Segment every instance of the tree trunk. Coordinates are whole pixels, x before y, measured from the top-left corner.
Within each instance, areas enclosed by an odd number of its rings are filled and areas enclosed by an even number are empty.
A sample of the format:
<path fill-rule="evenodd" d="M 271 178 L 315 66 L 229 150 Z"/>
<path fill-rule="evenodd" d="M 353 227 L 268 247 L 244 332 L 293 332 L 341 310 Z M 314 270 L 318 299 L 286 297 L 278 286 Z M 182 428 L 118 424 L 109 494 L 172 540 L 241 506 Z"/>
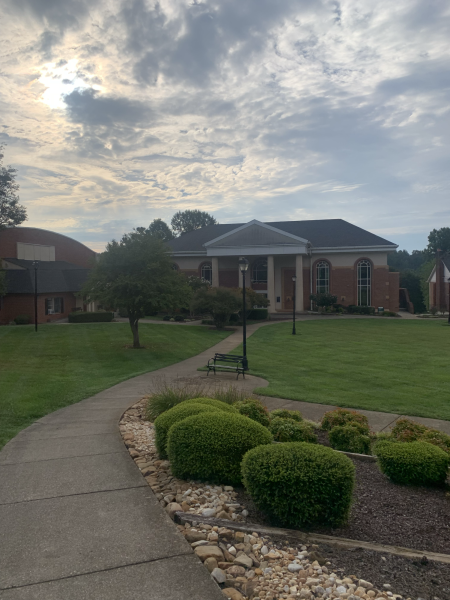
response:
<path fill-rule="evenodd" d="M 140 344 L 139 335 L 138 324 L 139 326 L 139 318 L 133 317 L 130 316 L 129 319 L 130 327 L 132 331 L 133 335 L 133 348 L 137 349 L 141 348 Z"/>

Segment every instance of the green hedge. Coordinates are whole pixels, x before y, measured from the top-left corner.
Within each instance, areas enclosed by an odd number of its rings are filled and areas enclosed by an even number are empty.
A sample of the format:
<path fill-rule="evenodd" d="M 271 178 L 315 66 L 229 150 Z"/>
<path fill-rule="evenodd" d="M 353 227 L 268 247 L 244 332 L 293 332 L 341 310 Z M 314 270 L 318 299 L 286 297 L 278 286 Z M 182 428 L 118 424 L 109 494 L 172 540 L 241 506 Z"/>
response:
<path fill-rule="evenodd" d="M 270 426 L 270 418 L 269 413 L 266 407 L 257 399 L 249 398 L 235 403 L 234 405 L 237 410 L 240 414 L 249 418 L 257 422 L 266 427 Z"/>
<path fill-rule="evenodd" d="M 303 417 L 299 411 L 293 410 L 281 409 L 277 409 L 270 412 L 270 419 L 276 418 L 289 419 L 299 422 L 303 421 Z"/>
<path fill-rule="evenodd" d="M 69 323 L 77 323 L 100 322 L 111 322 L 114 317 L 114 312 L 75 312 L 69 314 L 68 317 Z"/>
<path fill-rule="evenodd" d="M 322 524 L 337 526 L 344 524 L 349 516 L 355 479 L 355 467 L 348 457 L 324 446 L 305 443 L 287 443 L 259 447 L 249 451 L 245 456 L 242 463 L 242 472 L 244 484 L 256 505 L 278 523 L 288 527 L 303 527 L 309 525 Z"/>
<path fill-rule="evenodd" d="M 232 413 L 237 414 L 237 410 L 233 406 L 222 401 L 211 398 L 202 397 L 200 398 L 196 398 L 190 399 L 183 401 L 183 405 L 190 404 L 200 404 L 209 406 L 228 412 Z"/>
<path fill-rule="evenodd" d="M 167 458 L 167 441 L 170 428 L 176 423 L 191 416 L 206 412 L 217 412 L 219 409 L 213 406 L 207 405 L 200 403 L 191 403 L 187 400 L 160 414 L 154 422 L 155 432 L 155 444 L 161 458 Z"/>
<path fill-rule="evenodd" d="M 379 469 L 395 483 L 402 484 L 431 486 L 444 484 L 447 477 L 450 463 L 450 456 L 439 448 L 426 442 L 394 442 L 383 440 L 374 445 L 374 451 L 377 456 Z"/>
<path fill-rule="evenodd" d="M 189 417 L 171 427 L 168 438 L 167 448 L 173 476 L 183 479 L 193 479 L 234 485 L 241 484 L 241 461 L 247 451 L 257 446 L 271 444 L 273 440 L 272 436 L 266 428 L 254 421 L 241 415 L 217 411 Z"/>
<path fill-rule="evenodd" d="M 301 423 L 292 419 L 276 417 L 271 420 L 269 429 L 273 436 L 275 441 L 282 442 L 300 442 L 317 443 L 317 437 L 315 434 L 312 426 L 306 423 Z"/>
<path fill-rule="evenodd" d="M 247 319 L 252 320 L 263 320 L 268 318 L 268 309 L 264 308 L 257 308 L 251 310 L 247 317 Z"/>
<path fill-rule="evenodd" d="M 336 426 L 343 426 L 350 424 L 360 429 L 361 433 L 365 433 L 368 434 L 370 430 L 367 417 L 358 412 L 345 409 L 339 408 L 325 413 L 322 419 L 321 424 L 322 429 L 329 431 Z"/>
<path fill-rule="evenodd" d="M 14 323 L 15 321 L 16 325 L 26 325 L 30 324 L 31 320 L 30 316 L 26 315 L 19 315 L 14 318 Z"/>
<path fill-rule="evenodd" d="M 333 427 L 329 433 L 329 440 L 332 447 L 337 450 L 362 454 L 370 454 L 370 449 L 371 441 L 369 436 L 362 433 L 360 429 L 351 423 L 347 424 L 349 425 Z"/>

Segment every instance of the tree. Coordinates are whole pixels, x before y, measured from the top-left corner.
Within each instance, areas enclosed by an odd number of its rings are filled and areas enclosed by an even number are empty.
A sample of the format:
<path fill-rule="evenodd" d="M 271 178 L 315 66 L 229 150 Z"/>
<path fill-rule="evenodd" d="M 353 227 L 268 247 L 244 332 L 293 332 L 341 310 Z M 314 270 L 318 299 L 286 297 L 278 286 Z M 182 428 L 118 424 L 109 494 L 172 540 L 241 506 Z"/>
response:
<path fill-rule="evenodd" d="M 169 241 L 175 237 L 173 233 L 168 226 L 162 219 L 158 218 L 152 221 L 147 230 L 150 234 L 154 234 L 159 236 L 163 241 Z"/>
<path fill-rule="evenodd" d="M 19 204 L 19 198 L 18 194 L 19 186 L 15 180 L 17 172 L 18 171 L 10 166 L 4 167 L 2 163 L 4 155 L 3 152 L 4 146 L 0 146 L 0 230 L 5 228 L 14 227 L 20 224 L 27 219 L 26 208 Z"/>
<path fill-rule="evenodd" d="M 329 293 L 318 293 L 316 294 L 311 294 L 310 299 L 319 307 L 328 307 L 332 306 L 337 303 L 337 296 Z"/>
<path fill-rule="evenodd" d="M 410 300 L 413 304 L 415 313 L 423 313 L 426 309 L 422 288 L 420 275 L 411 270 L 405 270 L 400 275 L 400 287 L 408 290 Z"/>
<path fill-rule="evenodd" d="M 222 287 L 208 288 L 200 288 L 196 293 L 193 299 L 191 306 L 194 313 L 204 313 L 211 314 L 215 325 L 217 329 L 223 329 L 229 321 L 231 314 L 236 312 L 242 307 L 242 298 L 239 290 Z"/>
<path fill-rule="evenodd" d="M 270 303 L 269 299 L 262 295 L 257 293 L 253 288 L 246 288 L 246 316 L 247 318 L 255 306 L 263 308 L 267 308 Z M 241 295 L 243 294 L 243 288 L 237 288 Z M 242 299 L 241 301 L 241 308 L 242 306 Z"/>
<path fill-rule="evenodd" d="M 216 218 L 206 212 L 198 210 L 186 210 L 184 211 L 179 211 L 172 217 L 171 224 L 172 230 L 178 235 L 211 225 L 217 224 Z"/>
<path fill-rule="evenodd" d="M 446 252 L 450 252 L 450 227 L 443 227 L 437 230 L 433 228 L 428 237 L 428 244 L 427 249 L 428 253 L 432 255 L 436 254 L 438 249 L 445 253 Z"/>
<path fill-rule="evenodd" d="M 186 278 L 173 269 L 172 259 L 163 240 L 157 235 L 136 230 L 123 236 L 120 242 L 113 241 L 107 245 L 106 251 L 102 254 L 92 270 L 81 293 L 91 300 L 97 300 L 107 307 L 116 308 L 120 307 L 126 309 L 133 336 L 133 348 L 140 348 L 139 331 L 139 318 L 170 306 L 187 307 L 192 296 L 192 292 L 186 282 Z"/>

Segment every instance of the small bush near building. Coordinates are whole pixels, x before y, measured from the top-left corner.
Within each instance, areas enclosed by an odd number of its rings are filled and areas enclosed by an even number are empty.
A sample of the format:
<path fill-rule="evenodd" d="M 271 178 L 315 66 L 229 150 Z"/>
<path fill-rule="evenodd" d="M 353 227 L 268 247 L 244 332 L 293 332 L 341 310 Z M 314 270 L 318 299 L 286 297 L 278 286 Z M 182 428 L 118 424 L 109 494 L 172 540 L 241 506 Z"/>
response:
<path fill-rule="evenodd" d="M 283 409 L 277 409 L 270 412 L 270 419 L 276 418 L 289 419 L 299 422 L 303 421 L 303 417 L 299 411 Z"/>
<path fill-rule="evenodd" d="M 375 307 L 367 306 L 348 305 L 347 310 L 350 314 L 370 315 L 374 315 L 375 313 Z"/>
<path fill-rule="evenodd" d="M 244 485 L 257 506 L 283 526 L 296 527 L 319 524 L 338 526 L 346 522 L 350 510 L 355 479 L 355 467 L 349 458 L 324 446 L 305 443 L 286 443 L 255 448 L 247 453 L 242 462 L 242 470 Z"/>
<path fill-rule="evenodd" d="M 81 323 L 104 322 L 111 322 L 114 317 L 114 313 L 105 311 L 106 312 L 82 312 L 70 313 L 68 316 L 69 323 Z"/>
<path fill-rule="evenodd" d="M 264 308 L 256 308 L 251 310 L 247 316 L 247 319 L 252 320 L 264 320 L 268 318 L 268 309 Z"/>
<path fill-rule="evenodd" d="M 394 482 L 398 484 L 431 486 L 444 484 L 447 477 L 450 463 L 450 456 L 442 450 L 431 444 L 419 441 L 410 443 L 392 442 L 384 440 L 377 443 L 374 447 L 380 470 Z"/>
<path fill-rule="evenodd" d="M 176 323 L 177 322 L 184 322 L 184 317 L 181 315 L 175 315 L 174 319 Z"/>
<path fill-rule="evenodd" d="M 166 450 L 168 435 L 170 429 L 174 424 L 187 418 L 188 417 L 204 412 L 217 412 L 219 409 L 213 406 L 203 404 L 187 403 L 181 403 L 160 415 L 154 422 L 155 432 L 155 444 L 161 458 L 167 458 L 167 450 Z"/>
<path fill-rule="evenodd" d="M 241 483 L 241 461 L 247 451 L 257 446 L 271 444 L 273 439 L 269 431 L 257 422 L 238 414 L 231 414 L 216 410 L 216 411 L 188 417 L 172 426 L 169 432 L 167 448 L 173 476 L 183 479 L 194 479 L 234 485 Z"/>
<path fill-rule="evenodd" d="M 30 324 L 31 320 L 29 316 L 27 315 L 18 315 L 18 316 L 14 318 L 14 323 L 15 321 L 16 325 L 26 325 Z"/>
<path fill-rule="evenodd" d="M 359 428 L 350 423 L 350 424 L 343 426 L 339 426 L 333 427 L 329 433 L 329 440 L 331 445 L 335 450 L 364 454 L 370 454 L 370 437 L 362 433 Z"/>
<path fill-rule="evenodd" d="M 345 409 L 339 408 L 325 413 L 322 419 L 321 424 L 322 429 L 329 431 L 336 426 L 344 426 L 350 424 L 360 429 L 361 433 L 365 433 L 368 434 L 370 430 L 367 417 L 358 412 Z"/>
<path fill-rule="evenodd" d="M 162 320 L 165 321 L 170 321 L 173 317 L 170 315 L 165 315 Z"/>
<path fill-rule="evenodd" d="M 399 419 L 393 428 L 389 437 L 397 441 L 404 442 L 423 441 L 434 445 L 440 448 L 450 454 L 450 436 L 442 432 L 406 418 L 404 419 Z"/>
<path fill-rule="evenodd" d="M 271 420 L 269 429 L 273 436 L 275 441 L 282 442 L 300 442 L 317 443 L 317 437 L 315 434 L 312 426 L 306 423 L 301 423 L 292 419 L 276 417 Z"/>
<path fill-rule="evenodd" d="M 262 403 L 259 399 L 253 398 L 248 398 L 236 403 L 235 407 L 241 415 L 243 415 L 257 422 L 266 427 L 270 426 L 270 418 L 269 413 L 267 409 Z"/>

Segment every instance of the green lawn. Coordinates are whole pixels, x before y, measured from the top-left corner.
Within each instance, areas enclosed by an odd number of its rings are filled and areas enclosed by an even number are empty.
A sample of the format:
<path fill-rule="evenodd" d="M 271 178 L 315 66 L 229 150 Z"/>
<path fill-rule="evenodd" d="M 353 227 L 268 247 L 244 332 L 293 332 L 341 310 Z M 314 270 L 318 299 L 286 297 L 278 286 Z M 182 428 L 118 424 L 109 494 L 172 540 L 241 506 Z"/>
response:
<path fill-rule="evenodd" d="M 140 324 L 141 344 L 146 345 L 145 349 L 135 350 L 125 347 L 133 342 L 130 327 L 125 323 L 106 323 L 102 324 L 42 325 L 36 335 L 33 326 L 0 327 L 0 448 L 22 429 L 43 416 L 59 408 L 76 402 L 131 377 L 167 366 L 198 354 L 228 336 L 229 332 L 219 332 L 203 327 L 180 327 L 152 324 Z"/>
<path fill-rule="evenodd" d="M 260 389 L 259 394 L 303 401 L 450 420 L 450 327 L 443 321 L 419 321 L 346 319 L 341 320 L 297 322 L 297 336 L 291 335 L 292 327 L 291 323 L 282 323 L 261 328 L 248 339 L 247 350 L 251 373 L 269 380 L 269 387 Z M 241 353 L 242 346 L 235 351 Z"/>

